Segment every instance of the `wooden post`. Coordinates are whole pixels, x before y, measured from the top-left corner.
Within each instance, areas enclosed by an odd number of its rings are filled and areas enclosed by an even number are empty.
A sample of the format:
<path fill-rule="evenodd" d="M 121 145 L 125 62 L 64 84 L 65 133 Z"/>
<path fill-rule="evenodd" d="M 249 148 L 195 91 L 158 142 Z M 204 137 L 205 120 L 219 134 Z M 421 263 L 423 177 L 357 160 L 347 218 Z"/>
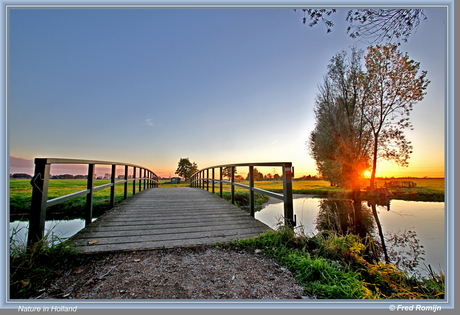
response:
<path fill-rule="evenodd" d="M 139 168 L 139 176 L 138 185 L 139 183 L 138 191 L 140 192 L 142 189 L 142 178 L 141 180 L 142 176 L 142 170 L 143 169 Z"/>
<path fill-rule="evenodd" d="M 127 199 L 128 189 L 128 165 L 125 165 L 125 174 L 124 191 L 124 199 Z"/>
<path fill-rule="evenodd" d="M 292 172 L 290 163 L 285 165 L 283 168 L 283 180 L 284 202 L 284 215 L 285 225 L 290 227 L 294 227 L 295 223 L 293 209 L 293 203 L 292 180 Z"/>
<path fill-rule="evenodd" d="M 206 190 L 209 191 L 209 169 L 207 169 L 206 172 Z"/>
<path fill-rule="evenodd" d="M 219 178 L 220 182 L 220 192 L 219 194 L 222 199 L 223 196 L 223 182 L 222 184 L 223 176 L 223 169 L 224 168 L 220 167 L 220 174 Z"/>
<path fill-rule="evenodd" d="M 136 192 L 136 179 L 135 181 L 136 175 L 136 167 L 133 167 L 133 196 Z"/>
<path fill-rule="evenodd" d="M 116 165 L 112 165 L 112 167 L 111 172 L 112 170 L 111 179 L 111 183 L 112 185 L 110 191 L 110 205 L 109 203 L 110 208 L 113 208 L 115 204 L 115 191 L 116 193 L 115 187 L 116 169 Z"/>
<path fill-rule="evenodd" d="M 212 192 L 214 195 L 215 191 L 215 183 L 214 185 L 215 177 L 215 170 L 216 169 L 212 168 Z"/>
<path fill-rule="evenodd" d="M 231 169 L 231 203 L 234 204 L 235 204 L 235 197 L 234 180 L 234 168 L 236 167 L 232 166 Z"/>
<path fill-rule="evenodd" d="M 254 168 L 253 166 L 249 166 L 249 188 L 250 186 L 249 197 L 250 214 L 253 218 L 255 215 L 255 201 L 253 187 L 254 189 Z"/>
<path fill-rule="evenodd" d="M 87 189 L 91 190 L 90 191 L 88 195 L 87 193 L 86 199 L 85 220 L 85 225 L 91 224 L 92 220 L 93 200 L 94 179 L 94 164 L 89 164 L 88 166 L 88 170 Z"/>
<path fill-rule="evenodd" d="M 50 165 L 46 163 L 46 159 L 35 159 L 35 174 L 31 181 L 32 187 L 32 198 L 29 221 L 28 244 L 29 248 L 38 241 L 43 238 L 46 218 L 46 205 L 48 192 Z"/>

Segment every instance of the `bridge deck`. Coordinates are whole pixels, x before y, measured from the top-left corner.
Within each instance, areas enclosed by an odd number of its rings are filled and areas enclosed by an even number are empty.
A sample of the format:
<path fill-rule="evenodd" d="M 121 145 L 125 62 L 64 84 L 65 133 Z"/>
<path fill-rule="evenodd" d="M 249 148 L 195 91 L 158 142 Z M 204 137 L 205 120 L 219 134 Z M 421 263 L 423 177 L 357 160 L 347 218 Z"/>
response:
<path fill-rule="evenodd" d="M 255 219 L 242 210 L 217 196 L 197 188 L 155 188 L 143 191 L 122 202 L 80 231 L 72 238 L 78 245 L 78 250 L 85 253 L 94 253 L 116 251 L 144 250 L 193 245 L 210 244 L 252 237 L 269 230 L 270 227 Z"/>

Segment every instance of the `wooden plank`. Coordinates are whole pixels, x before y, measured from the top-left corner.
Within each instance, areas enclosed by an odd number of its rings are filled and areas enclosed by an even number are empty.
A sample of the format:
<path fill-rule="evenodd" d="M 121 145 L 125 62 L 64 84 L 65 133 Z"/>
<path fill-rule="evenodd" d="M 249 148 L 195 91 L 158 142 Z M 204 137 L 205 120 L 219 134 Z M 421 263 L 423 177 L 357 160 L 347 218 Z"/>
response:
<path fill-rule="evenodd" d="M 200 245 L 231 241 L 256 236 L 271 229 L 270 227 L 252 217 L 246 212 L 213 194 L 197 188 L 155 188 L 142 191 L 122 202 L 96 220 L 72 237 L 78 245 L 78 250 L 85 253 L 94 253 L 112 251 L 124 251 L 169 248 L 181 246 Z"/>

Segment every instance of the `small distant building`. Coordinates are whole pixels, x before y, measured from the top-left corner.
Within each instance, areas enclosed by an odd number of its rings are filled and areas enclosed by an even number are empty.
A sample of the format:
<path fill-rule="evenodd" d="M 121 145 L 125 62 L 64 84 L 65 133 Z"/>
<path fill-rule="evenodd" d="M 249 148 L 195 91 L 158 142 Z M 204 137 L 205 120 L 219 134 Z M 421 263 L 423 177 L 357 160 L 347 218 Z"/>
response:
<path fill-rule="evenodd" d="M 174 184 L 179 184 L 181 180 L 181 178 L 179 177 L 172 177 L 171 179 L 171 183 Z"/>

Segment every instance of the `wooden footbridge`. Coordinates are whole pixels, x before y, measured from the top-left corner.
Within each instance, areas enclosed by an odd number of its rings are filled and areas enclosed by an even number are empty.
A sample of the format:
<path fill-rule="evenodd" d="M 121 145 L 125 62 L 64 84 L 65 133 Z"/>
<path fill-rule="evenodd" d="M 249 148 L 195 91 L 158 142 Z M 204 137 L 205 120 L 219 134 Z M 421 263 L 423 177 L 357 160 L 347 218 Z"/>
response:
<path fill-rule="evenodd" d="M 192 176 L 190 188 L 158 188 L 158 178 L 154 172 L 135 165 L 103 161 L 76 160 L 43 158 L 35 160 L 35 174 L 31 181 L 33 192 L 29 229 L 28 244 L 30 246 L 43 237 L 46 212 L 47 207 L 81 196 L 87 195 L 85 217 L 87 226 L 71 238 L 78 244 L 78 250 L 84 253 L 143 250 L 211 244 L 253 237 L 271 229 L 268 226 L 254 218 L 254 193 L 259 192 L 284 201 L 285 209 L 285 224 L 295 225 L 292 210 L 292 170 L 291 163 L 251 163 L 215 166 L 201 170 Z M 88 186 L 86 190 L 49 200 L 47 198 L 50 164 L 88 164 Z M 256 188 L 252 176 L 254 165 L 283 167 L 283 195 Z M 112 208 L 96 220 L 92 221 L 92 200 L 94 191 L 110 188 L 110 204 Z M 228 181 L 222 179 L 223 169 L 229 168 L 232 175 L 236 166 L 249 167 L 249 186 L 234 182 L 234 175 Z M 111 182 L 94 188 L 94 168 L 96 164 L 112 165 Z M 250 198 L 249 213 L 234 205 L 235 185 L 248 189 Z M 123 184 L 125 200 L 115 206 L 115 188 L 116 184 Z M 231 203 L 222 199 L 223 185 L 230 185 Z M 116 180 L 116 168 L 119 164 L 124 166 L 124 173 L 121 180 Z M 132 181 L 133 196 L 126 199 L 129 181 Z M 214 173 L 219 173 L 217 179 Z"/>

